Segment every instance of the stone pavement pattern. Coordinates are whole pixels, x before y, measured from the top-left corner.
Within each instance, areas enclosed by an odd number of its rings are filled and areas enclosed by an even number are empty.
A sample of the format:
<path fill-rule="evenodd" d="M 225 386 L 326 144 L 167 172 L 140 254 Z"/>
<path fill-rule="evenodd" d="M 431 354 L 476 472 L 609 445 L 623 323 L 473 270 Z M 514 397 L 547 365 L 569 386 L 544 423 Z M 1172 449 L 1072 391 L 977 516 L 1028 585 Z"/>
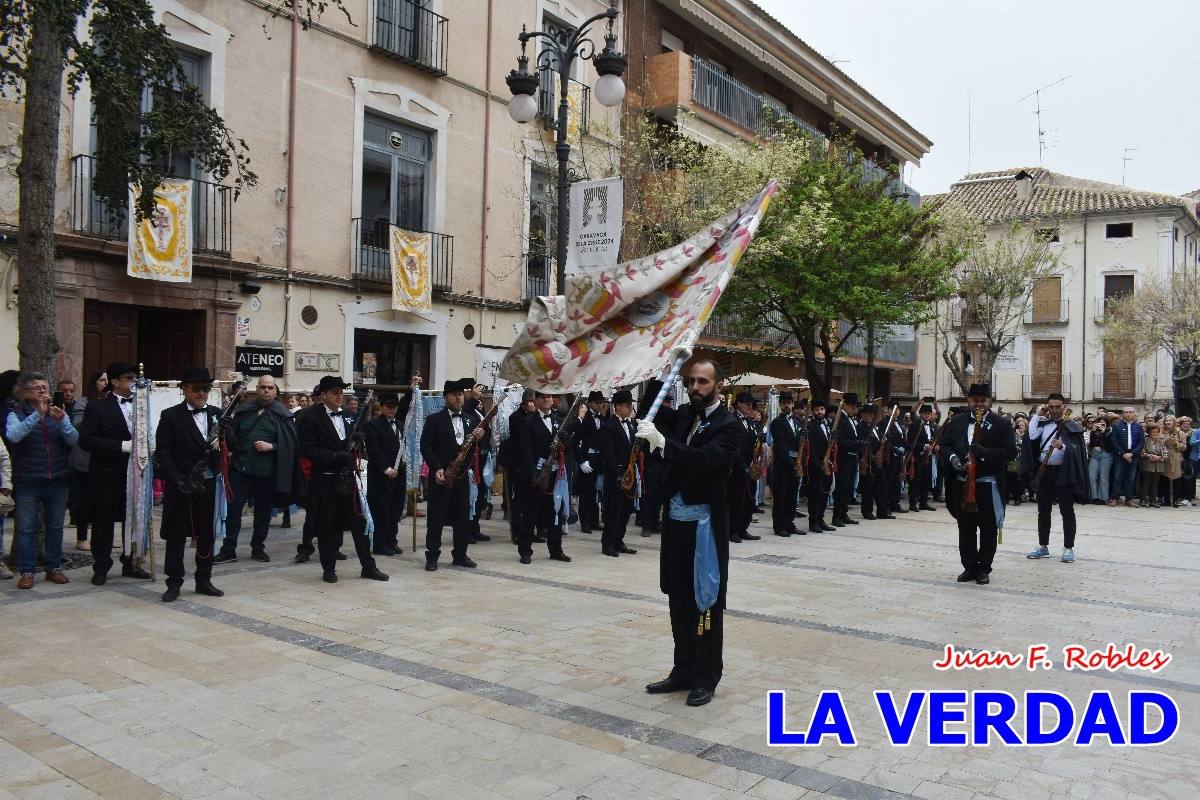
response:
<path fill-rule="evenodd" d="M 298 531 L 271 530 L 268 566 L 247 560 L 215 568 L 214 580 L 227 596 L 207 599 L 189 592 L 171 606 L 158 601 L 163 587 L 116 578 L 100 589 L 86 583 L 87 570 L 74 570 L 70 586 L 39 585 L 23 593 L 0 585 L 0 797 L 229 800 L 386 797 L 587 800 L 643 798 L 1010 798 L 1014 800 L 1200 797 L 1200 558 L 1200 510 L 1081 508 L 1077 563 L 1061 565 L 1059 523 L 1053 560 L 1030 562 L 1022 554 L 1036 542 L 1034 508 L 1012 508 L 990 587 L 957 583 L 956 530 L 947 512 L 911 514 L 824 534 L 780 539 L 758 524 L 761 541 L 733 545 L 723 681 L 711 706 L 688 709 L 681 695 L 647 696 L 643 684 L 664 677 L 671 663 L 665 599 L 657 590 L 657 538 L 628 537 L 639 555 L 602 557 L 597 534 L 566 537 L 573 564 L 548 561 L 543 549 L 523 568 L 500 520 L 483 523 L 493 541 L 471 547 L 480 569 L 424 572 L 404 530 L 405 555 L 380 561 L 391 582 L 359 581 L 349 542 L 337 585 L 321 583 L 319 566 L 290 564 Z M 1181 706 L 1181 731 L 1172 742 L 1157 748 L 895 748 L 886 743 L 870 694 L 874 689 L 1058 689 L 1080 705 L 1095 688 L 1124 692 L 1149 685 L 1167 690 Z M 939 674 L 930 667 L 945 644 L 1020 650 L 1045 641 L 1058 662 L 1064 643 L 1102 646 L 1110 641 L 1167 649 L 1175 660 L 1160 676 L 1005 672 Z M 817 691 L 841 689 L 861 746 L 770 749 L 766 744 L 767 691 L 787 688 L 790 728 L 803 728 Z"/>

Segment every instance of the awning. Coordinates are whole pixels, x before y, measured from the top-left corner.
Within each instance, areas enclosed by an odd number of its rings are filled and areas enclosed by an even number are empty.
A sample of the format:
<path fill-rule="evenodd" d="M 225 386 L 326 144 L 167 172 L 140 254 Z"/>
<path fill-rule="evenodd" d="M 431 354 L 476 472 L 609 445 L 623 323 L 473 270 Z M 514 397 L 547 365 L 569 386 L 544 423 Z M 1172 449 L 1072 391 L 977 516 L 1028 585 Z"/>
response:
<path fill-rule="evenodd" d="M 756 373 L 747 373 L 725 381 L 727 386 L 754 387 L 771 387 L 799 389 L 808 390 L 809 382 L 802 378 L 782 378 Z"/>

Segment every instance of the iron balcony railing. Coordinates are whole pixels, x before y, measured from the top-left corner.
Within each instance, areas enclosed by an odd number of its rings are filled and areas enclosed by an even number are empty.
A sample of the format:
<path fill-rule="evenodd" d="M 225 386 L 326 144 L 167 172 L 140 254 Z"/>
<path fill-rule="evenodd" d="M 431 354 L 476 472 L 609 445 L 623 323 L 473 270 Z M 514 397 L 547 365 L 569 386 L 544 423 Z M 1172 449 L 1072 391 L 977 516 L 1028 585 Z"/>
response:
<path fill-rule="evenodd" d="M 88 155 L 78 155 L 72 161 L 71 231 L 106 239 L 128 240 L 128 209 L 110 206 L 94 193 L 95 159 Z M 233 198 L 231 187 L 196 179 L 186 178 L 191 184 L 192 251 L 198 253 L 229 256 L 231 251 L 231 219 Z"/>
<path fill-rule="evenodd" d="M 1130 370 L 1113 370 L 1108 372 L 1098 372 L 1093 374 L 1093 400 L 1111 400 L 1115 399 L 1132 400 L 1144 397 L 1145 372 Z"/>
<path fill-rule="evenodd" d="M 1066 324 L 1069 319 L 1069 300 L 1062 300 L 1056 303 L 1052 302 L 1041 304 L 1035 302 L 1026 309 L 1023 316 L 1023 321 L 1025 325 L 1040 324 Z"/>
<path fill-rule="evenodd" d="M 736 342 L 768 343 L 777 346 L 797 343 L 795 338 L 792 334 L 772 328 L 762 327 L 753 336 L 749 336 L 744 333 L 745 328 L 739 316 L 729 315 L 718 318 L 713 316 L 706 324 L 702 332 L 702 336 Z"/>
<path fill-rule="evenodd" d="M 352 221 L 352 275 L 360 279 L 389 284 L 393 283 L 389 246 L 390 220 L 383 218 L 368 220 L 355 217 Z M 452 288 L 452 270 L 454 255 L 454 236 L 428 231 L 408 231 L 414 233 L 428 233 L 431 239 L 429 258 L 429 267 L 431 279 L 431 288 L 435 291 L 449 292 Z"/>
<path fill-rule="evenodd" d="M 1023 399 L 1045 399 L 1047 395 L 1057 392 L 1062 394 L 1066 399 L 1071 400 L 1072 372 L 1061 372 L 1055 375 L 1051 374 L 1036 375 L 1025 373 L 1022 377 Z"/>
<path fill-rule="evenodd" d="M 440 76 L 446 75 L 447 41 L 448 20 L 426 7 L 426 0 L 374 0 L 374 32 L 371 49 L 386 55 L 421 70 Z"/>
<path fill-rule="evenodd" d="M 526 259 L 525 292 L 524 299 L 529 300 L 543 296 L 549 296 L 551 292 L 550 285 L 553 272 L 553 258 L 547 255 L 538 255 L 530 254 Z"/>
<path fill-rule="evenodd" d="M 539 112 L 544 130 L 554 130 L 557 124 L 558 106 L 557 92 L 559 87 L 559 72 L 545 67 L 540 73 Z M 578 125 L 580 135 L 588 133 L 590 125 L 590 87 L 572 78 L 568 78 L 569 94 L 568 100 L 569 106 L 568 126 Z"/>

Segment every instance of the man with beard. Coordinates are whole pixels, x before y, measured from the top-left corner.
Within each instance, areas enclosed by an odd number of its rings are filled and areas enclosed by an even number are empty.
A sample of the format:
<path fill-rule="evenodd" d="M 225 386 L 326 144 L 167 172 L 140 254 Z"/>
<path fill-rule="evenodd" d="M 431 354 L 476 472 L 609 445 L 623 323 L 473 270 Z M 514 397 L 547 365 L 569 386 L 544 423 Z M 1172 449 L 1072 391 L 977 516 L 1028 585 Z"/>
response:
<path fill-rule="evenodd" d="M 517 538 L 521 564 L 531 564 L 534 529 L 544 532 L 550 559 L 565 562 L 571 561 L 562 548 L 563 529 L 569 517 L 569 493 L 561 489 L 559 481 L 565 481 L 566 455 L 574 429 L 580 422 L 578 417 L 560 422 L 554 412 L 554 396 L 535 390 L 534 400 L 535 412 L 523 420 L 521 470 L 532 481 L 552 455 L 553 443 L 562 426 L 568 426 L 564 436 L 564 444 L 559 455 L 560 463 L 551 465 L 551 485 L 549 494 L 535 486 L 528 486 L 529 502 L 524 526 Z"/>
<path fill-rule="evenodd" d="M 825 475 L 823 468 L 824 455 L 830 443 L 831 426 L 826 414 L 828 406 L 824 400 L 814 399 L 810 404 L 812 415 L 808 427 L 808 441 L 806 470 L 808 478 L 807 483 L 808 512 L 809 516 L 808 532 L 815 533 L 834 531 L 835 527 L 826 523 L 824 518 L 832 475 Z"/>
<path fill-rule="evenodd" d="M 885 446 L 880 428 L 875 422 L 878 409 L 875 404 L 867 403 L 861 410 L 862 422 L 861 426 L 866 437 L 866 442 L 862 457 L 869 466 L 864 474 L 860 475 L 859 491 L 860 495 L 862 518 L 869 520 L 894 518 L 889 512 L 890 502 L 882 458 L 882 453 Z"/>
<path fill-rule="evenodd" d="M 633 496 L 628 496 L 620 483 L 628 466 L 635 436 L 635 424 L 633 418 L 633 396 L 629 390 L 619 390 L 613 394 L 612 403 L 614 414 L 605 421 L 597 442 L 600 451 L 599 460 L 603 470 L 604 510 L 602 552 L 605 556 L 616 557 L 622 554 L 636 554 L 636 550 L 627 546 L 624 540 L 629 518 L 634 509 L 635 501 Z M 641 487 L 635 482 L 633 490 L 635 496 Z M 586 430 L 588 418 L 584 417 L 583 424 Z"/>
<path fill-rule="evenodd" d="M 928 403 L 922 403 L 918 408 L 919 419 L 912 423 L 908 438 L 911 461 L 913 468 L 909 483 L 908 503 L 910 512 L 935 510 L 929 503 L 929 497 L 933 484 L 934 440 L 937 428 L 933 421 L 934 407 Z"/>
<path fill-rule="evenodd" d="M 947 480 L 948 508 L 958 525 L 960 558 L 964 570 L 957 578 L 958 582 L 976 581 L 980 585 L 988 584 L 997 545 L 997 533 L 1003 522 L 1007 463 L 1015 456 L 1016 446 L 1011 421 L 991 410 L 991 387 L 987 384 L 973 384 L 967 393 L 970 413 L 953 415 L 940 442 L 945 460 L 953 474 Z M 963 508 L 970 460 L 975 461 L 975 510 Z M 976 436 L 976 418 L 978 414 L 980 420 Z"/>
<path fill-rule="evenodd" d="M 220 474 L 217 455 L 209 444 L 209 437 L 217 423 L 221 411 L 206 401 L 214 382 L 206 368 L 189 368 L 184 371 L 180 381 L 185 401 L 163 411 L 155 434 L 157 475 L 165 484 L 160 537 L 167 541 L 164 565 L 166 590 L 162 596 L 164 603 L 178 599 L 185 575 L 184 554 L 187 540 L 192 538 L 195 548 L 194 588 L 198 594 L 218 597 L 225 594 L 211 584 L 214 541 L 214 516 L 215 486 Z M 185 482 L 196 464 L 203 464 L 203 480 L 198 492 Z"/>
<path fill-rule="evenodd" d="M 505 476 L 504 489 L 507 500 L 508 519 L 512 544 L 518 544 L 518 538 L 528 512 L 528 497 L 532 476 L 524 476 L 521 470 L 522 439 L 525 429 L 523 420 L 534 413 L 533 390 L 524 389 L 519 407 L 508 416 L 508 437 L 500 445 L 498 453 L 498 464 L 503 468 Z"/>
<path fill-rule="evenodd" d="M 746 539 L 755 540 L 761 538 L 748 532 L 753 504 L 753 484 L 749 475 L 758 435 L 752 420 L 754 401 L 753 395 L 749 392 L 740 392 L 735 399 L 735 418 L 744 432 L 744 440 L 737 459 L 731 471 L 728 487 L 730 510 L 730 542 L 739 543 Z M 795 504 L 795 491 L 791 492 L 793 513 Z"/>
<path fill-rule="evenodd" d="M 799 532 L 795 529 L 794 520 L 797 501 L 799 480 L 797 476 L 796 461 L 800 457 L 801 445 L 805 437 L 802 428 L 802 422 L 793 415 L 793 397 L 789 392 L 780 395 L 780 413 L 770 424 L 772 447 L 771 487 L 772 497 L 772 522 L 774 535 L 786 537 Z"/>
<path fill-rule="evenodd" d="M 860 524 L 848 516 L 848 510 L 856 479 L 859 473 L 864 434 L 863 425 L 856 419 L 859 409 L 859 399 L 856 393 L 848 392 L 842 398 L 842 409 L 836 437 L 838 445 L 836 469 L 836 479 L 834 487 L 834 507 L 832 521 L 835 527 Z"/>
<path fill-rule="evenodd" d="M 698 359 L 687 370 L 690 404 L 679 410 L 669 439 L 645 418 L 638 423 L 637 436 L 647 442 L 650 452 L 662 452 L 667 470 L 665 488 L 669 500 L 660 559 L 660 589 L 667 594 L 674 646 L 674 666 L 668 677 L 645 687 L 652 694 L 688 691 L 687 705 L 702 706 L 711 701 L 722 674 L 722 621 L 728 573 L 729 527 L 727 484 L 745 432 L 721 402 L 724 374 L 720 365 L 709 359 Z"/>
<path fill-rule="evenodd" d="M 582 421 L 575 445 L 575 459 L 579 473 L 576 482 L 579 499 L 579 521 L 581 532 L 589 533 L 601 527 L 599 505 L 597 501 L 597 480 L 604 470 L 600 449 L 601 432 L 606 420 L 604 413 L 607 403 L 601 391 L 591 391 L 586 402 L 588 410 Z"/>
<path fill-rule="evenodd" d="M 1049 558 L 1049 543 L 1053 506 L 1057 503 L 1063 524 L 1064 546 L 1060 561 L 1071 564 L 1076 559 L 1073 550 L 1076 531 L 1075 503 L 1088 503 L 1090 494 L 1082 427 L 1079 422 L 1066 416 L 1064 398 L 1060 393 L 1052 393 L 1031 419 L 1023 442 L 1024 454 L 1023 460 L 1029 485 L 1035 485 L 1037 493 L 1039 546 L 1026 554 L 1029 559 Z M 1045 466 L 1039 482 L 1037 475 L 1044 462 Z"/>
<path fill-rule="evenodd" d="M 473 482 L 476 489 L 476 499 L 473 508 L 470 502 L 470 488 L 472 484 L 468 482 L 468 537 L 471 544 L 491 540 L 490 536 L 482 533 L 478 521 L 491 513 L 491 484 L 485 481 L 485 466 L 492 453 L 493 445 L 490 429 L 481 432 L 471 460 L 465 468 L 464 473 L 468 480 Z M 479 426 L 486 415 L 482 403 L 484 387 L 468 377 L 459 381 L 465 392 L 463 411 L 464 415 L 471 420 L 473 428 Z"/>
<path fill-rule="evenodd" d="M 403 552 L 398 543 L 398 527 L 404 513 L 406 494 L 406 466 L 404 462 L 404 423 L 413 395 L 409 392 L 402 398 L 393 393 L 385 393 L 380 396 L 380 413 L 363 426 L 368 458 L 367 467 L 367 487 L 368 503 L 376 528 L 373 554 L 393 557 Z M 409 380 L 412 385 L 420 386 L 420 377 L 415 376 Z"/>
<path fill-rule="evenodd" d="M 441 549 L 443 528 L 448 524 L 452 527 L 452 565 L 474 569 L 477 565 L 467 554 L 470 538 L 468 521 L 469 487 L 465 466 L 458 478 L 448 479 L 445 473 L 464 445 L 470 440 L 471 444 L 477 443 L 479 436 L 474 435 L 476 421 L 473 415 L 469 416 L 463 413 L 466 388 L 462 381 L 446 381 L 443 390 L 445 407 L 426 420 L 421 439 L 421 452 L 429 471 L 427 515 L 426 556 L 426 571 L 437 571 Z"/>

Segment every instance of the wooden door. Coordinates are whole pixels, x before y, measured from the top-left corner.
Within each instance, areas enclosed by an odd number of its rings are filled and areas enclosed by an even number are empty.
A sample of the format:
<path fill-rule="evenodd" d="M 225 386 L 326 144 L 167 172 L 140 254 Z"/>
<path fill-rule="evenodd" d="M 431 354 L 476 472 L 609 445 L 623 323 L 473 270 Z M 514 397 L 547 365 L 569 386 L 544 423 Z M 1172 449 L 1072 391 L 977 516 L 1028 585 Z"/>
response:
<path fill-rule="evenodd" d="M 1103 396 L 1107 398 L 1133 398 L 1136 393 L 1136 379 L 1135 374 L 1136 360 L 1131 346 L 1124 342 L 1104 341 Z"/>
<path fill-rule="evenodd" d="M 1039 280 L 1034 284 L 1033 292 L 1032 323 L 1039 323 L 1058 322 L 1061 318 L 1061 279 L 1056 277 Z"/>
<path fill-rule="evenodd" d="M 135 307 L 86 301 L 84 311 L 83 374 L 78 377 L 80 389 L 90 393 L 92 387 L 88 383 L 92 375 L 104 369 L 114 361 L 137 363 L 138 312 Z"/>
<path fill-rule="evenodd" d="M 204 364 L 204 312 L 161 309 L 143 309 L 138 312 L 138 361 L 144 364 L 146 377 L 156 380 L 176 380 L 186 368 L 194 366 L 212 366 Z"/>
<path fill-rule="evenodd" d="M 1031 394 L 1036 397 L 1042 397 L 1051 393 L 1062 391 L 1062 342 L 1057 340 L 1051 341 L 1032 341 L 1032 361 Z"/>

